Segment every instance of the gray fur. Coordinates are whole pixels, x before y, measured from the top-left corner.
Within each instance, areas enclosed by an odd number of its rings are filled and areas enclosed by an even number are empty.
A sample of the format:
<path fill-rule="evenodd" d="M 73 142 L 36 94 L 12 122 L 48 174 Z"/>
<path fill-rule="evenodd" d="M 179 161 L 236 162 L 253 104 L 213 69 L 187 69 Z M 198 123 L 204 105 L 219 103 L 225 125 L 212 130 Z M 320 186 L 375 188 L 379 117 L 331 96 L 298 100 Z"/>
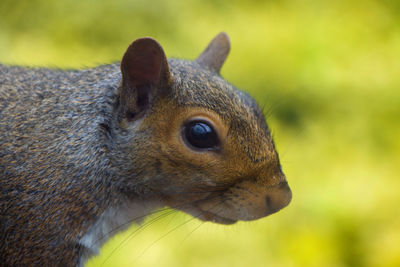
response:
<path fill-rule="evenodd" d="M 205 211 L 202 207 L 200 219 L 231 223 L 241 219 L 248 220 L 265 216 L 287 205 L 291 198 L 265 119 L 254 100 L 225 81 L 212 69 L 220 66 L 227 55 L 226 51 L 220 53 L 224 58 L 213 63 L 213 68 L 208 68 L 204 58 L 201 62 L 170 59 L 164 68 L 169 67 L 173 83 L 164 83 L 166 95 L 156 94 L 157 90 L 150 87 L 149 105 L 144 117 L 131 121 L 125 117 L 121 99 L 121 91 L 129 89 L 123 87 L 119 63 L 86 70 L 61 70 L 0 65 L 0 265 L 17 266 L 37 265 L 48 266 L 74 266 L 82 264 L 82 259 L 91 255 L 91 245 L 100 234 L 110 235 L 105 229 L 124 224 L 123 220 L 136 220 L 131 208 L 124 208 L 126 213 L 117 215 L 120 207 L 136 207 L 142 203 L 155 203 L 159 206 L 168 205 L 195 215 L 199 207 L 193 204 L 214 192 L 218 190 L 229 195 L 231 201 L 240 205 L 222 217 L 211 209 Z M 233 165 L 222 156 L 219 164 L 210 153 L 210 161 L 199 165 L 179 154 L 177 146 L 167 146 L 161 139 L 160 129 L 168 130 L 163 123 L 163 118 L 173 118 L 175 110 L 183 110 L 197 107 L 216 113 L 229 128 L 228 137 L 233 155 L 225 157 L 230 160 L 235 156 Z M 247 208 L 246 197 L 234 200 L 234 190 L 249 194 L 249 199 L 255 196 L 248 190 L 241 190 L 248 185 L 254 190 L 265 190 L 257 193 L 260 197 L 260 209 Z M 285 187 L 273 207 L 265 207 L 264 192 L 284 183 Z M 123 218 L 114 221 L 113 217 Z"/>

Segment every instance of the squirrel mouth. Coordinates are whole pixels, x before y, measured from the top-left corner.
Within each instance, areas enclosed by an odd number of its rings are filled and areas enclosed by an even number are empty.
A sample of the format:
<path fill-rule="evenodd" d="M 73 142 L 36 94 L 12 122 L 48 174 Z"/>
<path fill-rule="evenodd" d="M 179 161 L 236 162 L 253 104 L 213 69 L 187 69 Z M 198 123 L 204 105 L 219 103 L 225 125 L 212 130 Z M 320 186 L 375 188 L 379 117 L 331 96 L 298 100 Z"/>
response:
<path fill-rule="evenodd" d="M 208 193 L 204 198 L 185 205 L 175 207 L 174 209 L 180 210 L 193 216 L 193 217 L 203 221 L 211 222 L 220 224 L 229 225 L 236 223 L 238 220 L 230 218 L 225 217 L 218 214 L 220 212 L 214 209 L 216 205 L 213 206 L 208 209 L 201 207 L 200 204 L 205 200 L 211 196 Z M 170 204 L 169 204 L 169 206 L 174 206 Z M 176 202 L 172 204 L 176 204 Z"/>
<path fill-rule="evenodd" d="M 227 225 L 233 224 L 237 222 L 237 220 L 220 216 L 216 213 L 202 209 L 196 205 L 189 205 L 191 206 L 186 206 L 178 208 L 177 209 L 189 214 L 198 219 L 202 221 L 212 222 L 215 223 Z"/>
<path fill-rule="evenodd" d="M 213 222 L 215 223 L 227 225 L 233 224 L 237 222 L 237 220 L 235 220 L 228 218 L 222 217 L 216 214 L 209 212 L 205 211 L 201 211 L 201 215 L 197 217 L 200 219 L 200 220 Z"/>
<path fill-rule="evenodd" d="M 204 210 L 196 205 L 195 205 L 187 209 L 187 208 L 183 210 L 185 212 L 190 214 L 194 217 L 200 220 L 205 221 L 221 224 L 228 225 L 233 224 L 237 222 L 237 220 L 220 216 L 216 213 L 210 211 Z"/>

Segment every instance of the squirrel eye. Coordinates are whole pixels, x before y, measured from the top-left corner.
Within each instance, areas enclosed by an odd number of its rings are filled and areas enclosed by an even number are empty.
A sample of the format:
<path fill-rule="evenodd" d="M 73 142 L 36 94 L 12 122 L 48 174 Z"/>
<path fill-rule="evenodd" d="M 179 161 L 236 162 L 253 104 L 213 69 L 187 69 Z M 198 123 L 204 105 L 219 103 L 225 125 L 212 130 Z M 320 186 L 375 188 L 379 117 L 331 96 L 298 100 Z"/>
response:
<path fill-rule="evenodd" d="M 192 121 L 184 125 L 183 131 L 183 135 L 184 139 L 192 148 L 204 150 L 215 150 L 219 148 L 219 141 L 218 136 L 213 128 L 209 123 L 202 121 Z"/>

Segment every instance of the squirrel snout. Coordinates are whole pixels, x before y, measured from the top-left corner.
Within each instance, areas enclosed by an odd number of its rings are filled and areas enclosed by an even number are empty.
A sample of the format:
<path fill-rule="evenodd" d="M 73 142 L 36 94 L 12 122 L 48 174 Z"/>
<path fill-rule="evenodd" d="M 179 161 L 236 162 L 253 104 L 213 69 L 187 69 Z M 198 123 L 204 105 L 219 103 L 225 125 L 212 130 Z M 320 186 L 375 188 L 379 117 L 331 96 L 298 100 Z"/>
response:
<path fill-rule="evenodd" d="M 272 191 L 267 193 L 267 195 L 265 198 L 267 213 L 266 215 L 269 215 L 278 211 L 282 209 L 287 206 L 290 202 L 292 197 L 292 193 L 287 181 L 283 181 Z"/>
<path fill-rule="evenodd" d="M 284 208 L 290 203 L 292 196 L 291 190 L 286 180 L 284 180 L 273 186 L 265 186 L 248 181 L 244 181 L 232 187 L 223 195 L 218 198 L 214 198 L 204 202 L 200 202 L 198 206 L 203 212 L 207 213 L 209 218 L 202 218 L 205 220 L 222 221 L 219 219 L 224 218 L 236 221 L 241 220 L 246 221 L 253 220 L 267 216 L 276 212 Z"/>
<path fill-rule="evenodd" d="M 264 217 L 277 212 L 282 209 L 286 207 L 290 202 L 292 198 L 292 193 L 290 188 L 286 180 L 284 180 L 273 186 L 265 188 L 265 187 L 258 185 L 251 185 L 247 188 L 249 189 L 247 196 L 244 201 L 240 201 L 239 209 L 241 209 L 240 218 L 242 220 L 252 220 Z"/>

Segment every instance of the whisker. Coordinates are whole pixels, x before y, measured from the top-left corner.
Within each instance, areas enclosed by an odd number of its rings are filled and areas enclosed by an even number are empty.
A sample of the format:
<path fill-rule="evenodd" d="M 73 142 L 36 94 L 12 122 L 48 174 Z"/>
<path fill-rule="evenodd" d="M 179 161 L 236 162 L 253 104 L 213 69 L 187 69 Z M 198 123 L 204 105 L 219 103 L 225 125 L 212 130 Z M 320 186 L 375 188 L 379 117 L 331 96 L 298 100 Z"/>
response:
<path fill-rule="evenodd" d="M 123 223 L 112 229 L 101 237 L 94 241 L 93 246 L 92 244 L 91 248 L 93 247 L 99 242 L 109 237 L 109 235 L 127 226 L 140 219 L 156 214 L 160 212 L 167 211 L 173 209 L 178 209 L 188 205 L 190 205 L 195 203 L 200 200 L 195 200 L 195 201 L 174 206 L 175 207 L 168 207 L 156 210 L 140 216 L 138 216 L 127 221 L 128 222 Z M 218 190 L 214 190 L 216 191 L 209 191 L 207 192 L 214 193 L 219 193 L 222 191 Z M 204 193 L 202 192 L 184 192 L 187 194 L 194 193 L 192 194 L 200 193 Z M 213 198 L 211 197 L 209 198 L 201 199 L 203 200 L 208 200 Z"/>
<path fill-rule="evenodd" d="M 160 237 L 154 241 L 142 251 L 142 253 L 138 256 L 136 260 L 137 260 L 142 256 L 144 255 L 146 251 L 152 247 L 152 246 L 165 237 L 187 223 L 196 219 L 203 214 L 216 207 L 217 206 L 222 205 L 224 201 L 222 201 L 214 205 L 209 209 L 205 211 L 201 211 L 198 215 L 194 216 L 175 227 L 170 230 Z M 219 212 L 222 208 L 219 210 L 218 210 Z"/>
<path fill-rule="evenodd" d="M 130 234 L 122 240 L 118 246 L 114 248 L 101 265 L 102 267 L 108 259 L 125 243 L 126 243 L 126 241 L 140 233 L 143 230 L 153 223 L 175 212 L 174 210 L 169 211 L 171 212 L 164 213 L 149 221 L 142 225 L 137 229 Z"/>
<path fill-rule="evenodd" d="M 299 129 L 298 131 L 292 139 L 292 141 L 291 139 L 287 145 L 286 143 L 286 146 L 281 154 L 282 156 L 282 157 L 286 155 L 289 151 L 289 149 L 296 143 L 294 142 L 298 142 L 299 138 L 299 137 L 304 131 L 304 129 Z"/>
<path fill-rule="evenodd" d="M 137 260 L 149 249 L 156 243 L 174 231 L 180 227 L 197 218 L 198 217 L 193 217 L 187 220 L 175 227 L 170 230 L 160 237 L 154 241 L 142 251 L 142 253 L 138 256 L 136 260 Z"/>
<path fill-rule="evenodd" d="M 167 208 L 159 209 L 148 213 L 144 215 L 138 216 L 127 221 L 128 222 L 123 223 L 112 229 L 101 237 L 94 241 L 93 246 L 92 244 L 91 248 L 97 244 L 99 242 L 106 238 L 108 238 L 109 235 L 127 226 L 140 219 L 142 219 L 148 216 L 149 216 L 165 211 L 169 211 L 170 209 L 168 206 Z"/>
<path fill-rule="evenodd" d="M 181 242 L 182 243 L 178 246 L 181 247 L 186 240 L 198 229 L 203 225 L 204 225 L 205 221 L 200 221 L 200 223 L 192 230 L 191 230 Z"/>
<path fill-rule="evenodd" d="M 174 207 L 164 209 L 166 210 L 170 209 L 170 210 L 154 218 L 142 225 L 137 229 L 122 240 L 118 246 L 111 251 L 111 252 L 103 262 L 101 265 L 102 267 L 108 259 L 124 244 L 131 238 L 135 236 L 141 232 L 143 230 L 153 223 L 160 220 L 161 219 L 167 217 L 167 216 L 176 212 L 176 211 L 172 209 L 179 208 L 180 208 L 194 203 L 198 201 L 196 201 L 189 203 L 185 203 L 181 205 L 178 205 Z M 207 211 L 203 211 L 189 220 L 190 221 L 197 218 L 202 214 L 206 212 Z M 222 201 L 213 206 L 208 210 L 210 210 L 216 206 L 220 205 L 224 202 Z M 120 226 L 119 226 L 109 232 L 110 233 L 115 231 L 122 227 Z M 132 223 L 131 222 L 135 220 L 129 220 L 130 221 L 124 224 Z M 211 197 L 210 198 L 202 199 L 204 200 L 208 200 L 213 198 Z M 101 238 L 103 239 L 106 237 L 104 236 Z M 184 223 L 180 225 L 184 225 L 186 223 Z M 156 211 L 152 214 L 157 213 Z M 175 227 L 174 230 L 175 228 L 177 229 L 179 227 Z"/>

